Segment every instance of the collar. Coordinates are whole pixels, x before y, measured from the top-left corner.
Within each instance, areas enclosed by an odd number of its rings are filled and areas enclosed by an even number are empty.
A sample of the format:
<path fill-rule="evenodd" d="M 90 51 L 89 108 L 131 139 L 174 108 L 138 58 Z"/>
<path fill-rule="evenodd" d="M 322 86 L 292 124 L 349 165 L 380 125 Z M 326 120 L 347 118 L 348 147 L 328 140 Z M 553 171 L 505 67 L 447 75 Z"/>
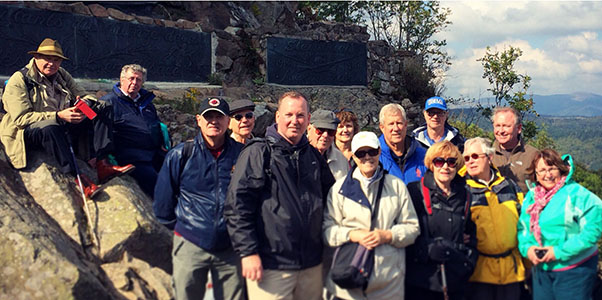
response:
<path fill-rule="evenodd" d="M 519 135 L 518 138 L 519 140 L 516 146 L 510 151 L 503 149 L 497 140 L 495 141 L 493 145 L 496 152 L 500 154 L 502 154 L 505 152 L 509 152 L 513 154 L 517 153 L 518 152 L 523 152 L 524 150 L 524 142 L 521 135 Z"/>

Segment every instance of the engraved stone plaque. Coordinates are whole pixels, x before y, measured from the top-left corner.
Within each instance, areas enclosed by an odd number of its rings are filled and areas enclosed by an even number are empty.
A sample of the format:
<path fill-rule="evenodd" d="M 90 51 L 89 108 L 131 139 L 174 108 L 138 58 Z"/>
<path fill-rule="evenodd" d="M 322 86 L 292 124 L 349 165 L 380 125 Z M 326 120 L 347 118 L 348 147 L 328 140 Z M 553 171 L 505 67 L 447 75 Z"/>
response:
<path fill-rule="evenodd" d="M 58 40 L 68 60 L 63 61 L 62 66 L 75 77 L 90 78 L 118 78 L 123 64 L 137 63 L 148 69 L 148 81 L 182 81 L 203 82 L 211 72 L 211 34 L 173 28 L 139 24 L 60 12 L 25 8 L 12 5 L 0 5 L 0 74 L 11 75 L 27 64 L 31 57 L 27 52 L 36 49 L 42 40 L 47 37 Z"/>
<path fill-rule="evenodd" d="M 367 54 L 366 45 L 362 43 L 319 41 L 272 37 L 267 39 L 267 82 L 288 85 L 336 85 L 340 86 L 351 85 L 366 85 L 367 77 Z"/>

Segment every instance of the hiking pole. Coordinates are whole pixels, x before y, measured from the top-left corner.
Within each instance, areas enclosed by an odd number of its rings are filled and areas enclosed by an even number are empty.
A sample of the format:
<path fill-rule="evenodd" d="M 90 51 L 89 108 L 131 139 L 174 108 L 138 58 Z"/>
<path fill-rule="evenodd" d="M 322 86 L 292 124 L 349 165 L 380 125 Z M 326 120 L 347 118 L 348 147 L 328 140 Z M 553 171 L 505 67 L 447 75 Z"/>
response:
<path fill-rule="evenodd" d="M 86 197 L 81 177 L 80 172 L 76 159 L 72 145 L 71 138 L 69 137 L 69 133 L 66 133 L 67 140 L 72 160 L 74 166 L 79 189 L 81 193 L 83 204 L 83 209 L 88 223 L 93 245 L 97 243 L 97 238 L 94 232 L 92 224 L 93 224 L 90 215 Z"/>
<path fill-rule="evenodd" d="M 444 298 L 444 300 L 449 300 L 448 289 L 444 263 L 441 263 L 440 266 L 442 281 L 442 287 Z"/>

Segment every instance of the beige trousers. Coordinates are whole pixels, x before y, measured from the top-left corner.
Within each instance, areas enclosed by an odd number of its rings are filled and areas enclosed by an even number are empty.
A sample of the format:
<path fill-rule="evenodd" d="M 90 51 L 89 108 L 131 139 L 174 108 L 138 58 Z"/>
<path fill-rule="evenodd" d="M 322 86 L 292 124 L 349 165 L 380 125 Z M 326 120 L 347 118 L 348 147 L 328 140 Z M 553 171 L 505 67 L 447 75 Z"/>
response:
<path fill-rule="evenodd" d="M 322 277 L 322 263 L 321 265 L 301 270 L 264 270 L 262 281 L 256 281 L 246 280 L 249 300 L 318 300 L 322 299 L 323 282 Z"/>

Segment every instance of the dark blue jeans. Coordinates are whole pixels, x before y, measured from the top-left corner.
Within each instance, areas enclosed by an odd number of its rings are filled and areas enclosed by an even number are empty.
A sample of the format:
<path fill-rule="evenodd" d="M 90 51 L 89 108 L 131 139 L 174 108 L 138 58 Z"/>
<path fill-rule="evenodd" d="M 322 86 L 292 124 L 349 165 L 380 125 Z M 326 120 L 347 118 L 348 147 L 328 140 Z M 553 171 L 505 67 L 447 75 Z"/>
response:
<path fill-rule="evenodd" d="M 592 299 L 592 295 L 597 273 L 597 269 L 598 255 L 596 255 L 580 265 L 572 269 L 558 272 L 544 271 L 534 266 L 533 281 L 533 300 L 562 300 L 566 299 L 577 300 L 587 300 Z"/>

